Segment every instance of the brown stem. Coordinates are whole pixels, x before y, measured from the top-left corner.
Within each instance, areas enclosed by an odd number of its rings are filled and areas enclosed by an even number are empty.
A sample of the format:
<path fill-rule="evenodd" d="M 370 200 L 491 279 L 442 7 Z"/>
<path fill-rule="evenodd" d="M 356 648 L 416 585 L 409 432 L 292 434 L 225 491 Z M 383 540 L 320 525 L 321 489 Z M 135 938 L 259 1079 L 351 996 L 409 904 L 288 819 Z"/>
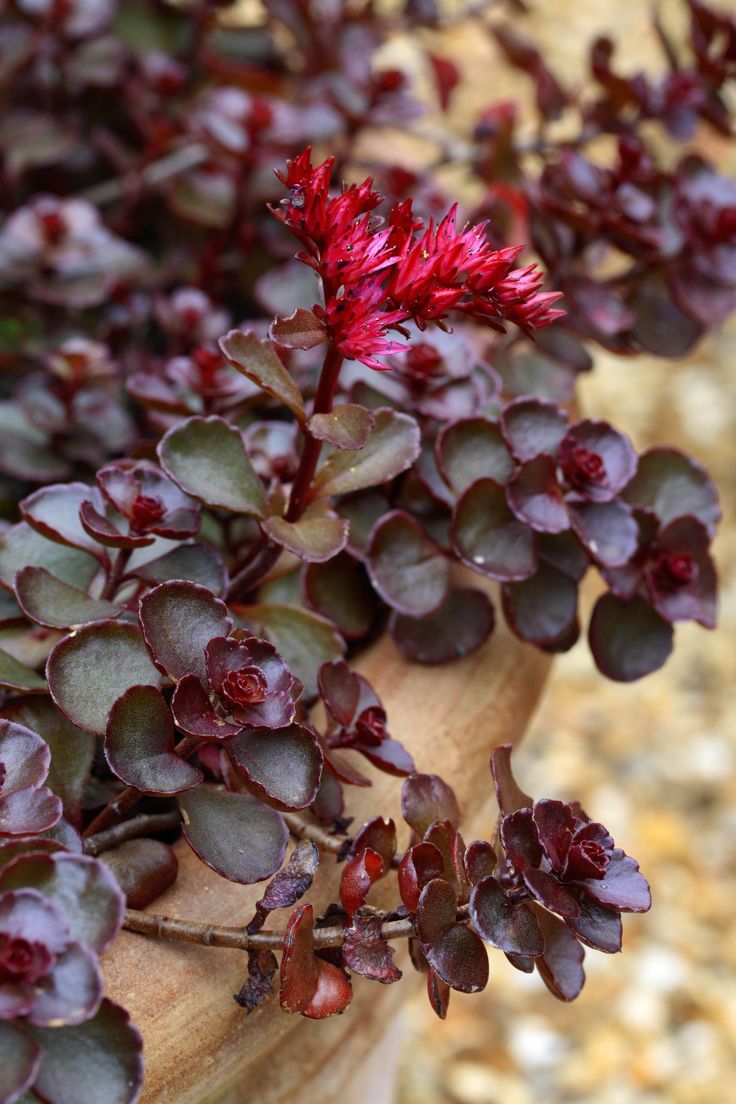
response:
<path fill-rule="evenodd" d="M 129 785 L 110 803 L 97 815 L 83 833 L 83 839 L 87 840 L 91 837 L 112 827 L 120 821 L 128 810 L 133 807 L 143 795 L 139 790 Z"/>
<path fill-rule="evenodd" d="M 342 852 L 346 841 L 344 837 L 339 837 L 331 835 L 319 825 L 303 820 L 299 815 L 290 813 L 282 813 L 283 818 L 292 836 L 298 839 L 307 839 L 313 842 L 322 850 L 338 853 Z"/>
<path fill-rule="evenodd" d="M 143 792 L 129 785 L 108 805 L 97 815 L 83 833 L 83 837 L 85 841 L 117 824 L 128 810 L 134 806 L 141 797 L 145 796 Z M 181 758 L 188 759 L 201 745 L 202 741 L 192 736 L 186 736 L 174 747 L 174 753 Z"/>
<path fill-rule="evenodd" d="M 268 949 L 279 950 L 283 947 L 284 932 L 264 930 L 249 935 L 243 928 L 210 925 L 127 909 L 123 926 L 127 930 L 170 940 L 193 943 L 206 946 L 234 948 L 244 950 Z M 342 925 L 314 930 L 314 944 L 317 949 L 339 946 L 344 942 L 345 929 Z M 414 922 L 409 918 L 385 922 L 381 927 L 381 937 L 387 940 L 406 938 L 414 934 Z M 457 911 L 456 920 L 461 923 L 468 918 L 468 906 L 463 906 Z"/>
<path fill-rule="evenodd" d="M 181 819 L 178 810 L 156 814 L 142 814 L 129 820 L 88 837 L 84 841 L 84 854 L 96 856 L 117 846 L 127 840 L 144 836 L 150 836 L 156 833 L 171 830 L 180 826 Z"/>
<path fill-rule="evenodd" d="M 287 521 L 295 521 L 300 518 L 309 500 L 309 493 L 320 455 L 322 443 L 304 430 L 304 441 L 298 471 L 292 487 L 288 508 L 285 516 Z M 326 354 L 313 407 L 313 413 L 330 413 L 343 357 L 331 343 Z"/>

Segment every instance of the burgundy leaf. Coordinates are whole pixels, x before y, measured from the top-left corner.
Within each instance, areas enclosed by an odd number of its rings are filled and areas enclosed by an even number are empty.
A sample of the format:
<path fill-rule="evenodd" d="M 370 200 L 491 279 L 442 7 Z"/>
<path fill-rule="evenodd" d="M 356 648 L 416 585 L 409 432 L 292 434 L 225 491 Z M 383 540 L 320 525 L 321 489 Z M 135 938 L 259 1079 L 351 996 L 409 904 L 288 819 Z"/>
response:
<path fill-rule="evenodd" d="M 447 820 L 456 828 L 460 820 L 460 812 L 456 797 L 451 787 L 435 774 L 414 774 L 407 778 L 402 787 L 401 800 L 402 816 L 418 835 L 423 836 L 432 823 L 437 820 Z"/>
<path fill-rule="evenodd" d="M 482 939 L 507 953 L 536 958 L 544 951 L 544 940 L 534 915 L 523 902 L 518 903 L 509 898 L 498 881 L 492 877 L 486 877 L 473 887 L 470 899 L 470 915 L 474 929 Z"/>
<path fill-rule="evenodd" d="M 342 951 L 343 961 L 349 969 L 369 979 L 385 984 L 390 984 L 402 978 L 402 973 L 393 962 L 394 950 L 381 936 L 381 922 L 378 916 L 354 916 L 351 927 L 346 929 Z"/>

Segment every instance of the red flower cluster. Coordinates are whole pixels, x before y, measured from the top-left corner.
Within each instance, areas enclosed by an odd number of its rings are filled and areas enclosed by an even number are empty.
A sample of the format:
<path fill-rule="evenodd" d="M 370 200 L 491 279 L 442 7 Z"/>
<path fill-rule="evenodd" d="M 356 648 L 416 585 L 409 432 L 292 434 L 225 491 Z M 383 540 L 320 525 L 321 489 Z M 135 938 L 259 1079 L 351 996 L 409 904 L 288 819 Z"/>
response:
<path fill-rule="evenodd" d="M 369 180 L 345 188 L 340 195 L 329 197 L 333 157 L 313 168 L 308 147 L 277 176 L 290 191 L 275 215 L 306 247 L 298 258 L 313 267 L 322 278 L 326 306 L 315 310 L 329 326 L 335 346 L 341 354 L 381 370 L 388 367 L 374 358 L 401 351 L 406 347 L 386 335 L 411 318 L 422 330 L 431 322 L 442 325 L 449 312 L 454 310 L 503 332 L 508 321 L 528 331 L 546 326 L 565 313 L 552 307 L 561 294 L 540 292 L 543 276 L 534 264 L 517 270 L 513 267 L 523 247 L 493 249 L 484 234 L 485 224 L 456 228 L 457 204 L 452 208 L 436 227 L 432 219 L 426 228 L 414 215 L 410 199 L 393 205 L 386 220 L 375 220 L 370 216 L 383 199 Z"/>

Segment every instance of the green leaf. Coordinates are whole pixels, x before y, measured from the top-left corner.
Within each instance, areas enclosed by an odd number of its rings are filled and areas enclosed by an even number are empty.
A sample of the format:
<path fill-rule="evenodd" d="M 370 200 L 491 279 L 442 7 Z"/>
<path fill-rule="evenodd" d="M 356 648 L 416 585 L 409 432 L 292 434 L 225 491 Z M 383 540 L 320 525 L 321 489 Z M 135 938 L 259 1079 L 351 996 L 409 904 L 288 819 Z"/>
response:
<path fill-rule="evenodd" d="M 48 539 L 33 529 L 25 522 L 21 522 L 0 535 L 0 581 L 7 589 L 12 590 L 16 572 L 27 566 L 42 567 L 57 578 L 85 591 L 100 566 L 93 557 L 82 551 Z"/>
<path fill-rule="evenodd" d="M 323 563 L 336 555 L 346 546 L 349 530 L 349 524 L 345 519 L 326 517 L 304 517 L 295 522 L 289 522 L 282 518 L 272 517 L 263 522 L 262 526 L 267 535 L 277 543 L 307 562 Z"/>
<path fill-rule="evenodd" d="M 203 861 L 224 877 L 242 884 L 250 884 L 269 878 L 282 865 L 288 839 L 288 830 L 278 813 L 249 794 L 231 793 L 202 785 L 178 797 L 183 819 L 184 834 L 190 845 Z"/>
<path fill-rule="evenodd" d="M 99 1010 L 93 1018 L 78 1026 L 47 1029 L 35 1029 L 33 1033 L 40 1044 L 43 1052 L 41 1067 L 34 1088 L 41 1099 L 51 1104 L 132 1104 L 138 1097 L 143 1079 L 142 1039 L 130 1021 L 126 1011 L 108 1000 L 103 1000 Z"/>
<path fill-rule="evenodd" d="M 106 621 L 87 626 L 60 641 L 49 654 L 47 673 L 50 692 L 57 705 L 70 720 L 81 728 L 99 735 L 104 734 L 110 710 L 117 699 L 133 685 L 160 685 L 161 677 L 151 660 L 140 629 L 129 623 Z"/>
<path fill-rule="evenodd" d="M 414 617 L 424 617 L 436 611 L 447 597 L 450 583 L 450 565 L 448 559 L 426 535 L 417 521 L 404 511 L 396 510 L 388 514 L 376 524 L 366 555 L 366 567 L 376 590 L 389 605 L 401 613 Z"/>
<path fill-rule="evenodd" d="M 63 629 L 110 617 L 116 617 L 123 611 L 106 600 L 89 598 L 84 592 L 57 578 L 41 567 L 27 567 L 16 573 L 15 588 L 20 606 L 29 618 L 39 624 L 47 627 Z"/>
<path fill-rule="evenodd" d="M 333 451 L 318 472 L 313 483 L 313 493 L 320 496 L 346 494 L 386 482 L 407 469 L 418 456 L 421 443 L 419 427 L 414 419 L 408 415 L 385 408 L 375 411 L 375 428 L 367 444 L 362 449 Z"/>
<path fill-rule="evenodd" d="M 7 689 L 34 692 L 46 692 L 47 688 L 45 679 L 30 668 L 21 663 L 4 651 L 0 651 L 0 687 Z"/>
<path fill-rule="evenodd" d="M 277 316 L 269 328 L 269 336 L 272 341 L 285 348 L 307 350 L 315 347 L 325 341 L 327 334 L 327 326 L 315 315 L 313 311 L 298 307 L 289 316 Z"/>
<path fill-rule="evenodd" d="M 372 411 L 361 405 L 351 403 L 336 405 L 330 413 L 314 413 L 308 420 L 307 427 L 312 437 L 330 444 L 339 449 L 361 449 L 368 441 L 375 427 L 376 420 Z"/>
<path fill-rule="evenodd" d="M 294 675 L 304 684 L 306 697 L 313 697 L 317 692 L 317 675 L 322 663 L 343 656 L 345 649 L 344 642 L 331 623 L 324 618 L 298 607 L 283 605 L 270 605 L 260 604 L 240 608 L 239 612 L 260 636 L 265 634 L 277 649 Z"/>
<path fill-rule="evenodd" d="M 64 814 L 71 823 L 78 826 L 80 822 L 82 794 L 91 769 L 96 747 L 95 738 L 69 722 L 48 697 L 34 697 L 14 700 L 3 711 L 7 717 L 26 726 L 38 734 L 49 746 L 51 753 L 51 763 L 46 784 L 61 798 L 64 807 Z"/>
<path fill-rule="evenodd" d="M 263 517 L 268 509 L 263 486 L 249 461 L 241 433 L 219 417 L 192 417 L 168 431 L 158 446 L 159 459 L 166 472 L 182 489 L 210 506 L 240 513 Z"/>
<path fill-rule="evenodd" d="M 305 414 L 303 397 L 288 371 L 276 353 L 271 342 L 262 340 L 252 331 L 233 330 L 219 340 L 220 349 L 229 362 L 268 394 L 286 405 L 300 421 L 304 420 Z"/>

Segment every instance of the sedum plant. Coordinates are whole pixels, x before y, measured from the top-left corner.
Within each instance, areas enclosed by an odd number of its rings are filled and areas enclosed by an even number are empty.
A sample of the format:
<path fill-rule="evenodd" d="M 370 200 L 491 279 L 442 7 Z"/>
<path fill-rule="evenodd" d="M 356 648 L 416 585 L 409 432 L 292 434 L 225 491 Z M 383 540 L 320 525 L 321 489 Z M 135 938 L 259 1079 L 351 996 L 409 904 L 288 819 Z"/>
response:
<path fill-rule="evenodd" d="M 464 843 L 453 790 L 406 751 L 374 687 L 349 664 L 364 646 L 387 632 L 410 662 L 447 664 L 480 648 L 501 614 L 518 638 L 548 653 L 567 651 L 581 635 L 578 588 L 591 568 L 601 579 L 587 634 L 594 662 L 606 677 L 631 682 L 662 666 L 678 621 L 715 625 L 716 577 L 709 549 L 720 516 L 716 491 L 699 462 L 668 446 L 638 454 L 625 432 L 575 408 L 575 376 L 591 368 L 595 349 L 679 357 L 733 310 L 736 292 L 736 191 L 691 145 L 704 127 L 730 135 L 727 101 L 736 71 L 736 23 L 698 0 L 687 0 L 688 40 L 682 49 L 657 19 L 668 72 L 621 77 L 608 39 L 593 43 L 589 87 L 568 89 L 521 33 L 520 2 L 468 13 L 534 85 L 537 120 L 532 140 L 516 104 L 488 103 L 461 149 L 444 121 L 462 73 L 437 50 L 447 18 L 430 1 L 384 13 L 370 5 L 267 0 L 258 27 L 229 20 L 226 4 L 71 0 L 63 5 L 16 2 L 0 14 L 0 83 L 14 92 L 0 125 L 0 384 L 0 1104 L 132 1103 L 141 1089 L 141 1039 L 124 1011 L 104 997 L 98 958 L 122 927 L 151 936 L 242 948 L 248 961 L 238 1001 L 246 1015 L 276 993 L 284 1011 L 318 1019 L 347 1009 L 355 974 L 387 985 L 400 979 L 391 943 L 406 938 L 436 1014 L 445 1017 L 451 990 L 479 992 L 488 982 L 487 943 L 566 1001 L 582 990 L 584 949 L 621 950 L 621 913 L 647 911 L 651 893 L 636 863 L 575 803 L 528 797 L 512 777 L 508 746 L 491 757 L 500 820 L 493 840 Z M 239 884 L 267 883 L 246 927 L 215 929 L 142 911 L 176 880 L 178 835 L 216 873 Z M 417 171 L 382 158 L 376 128 L 421 129 L 422 105 L 405 74 L 380 62 L 381 44 L 408 31 L 420 43 L 437 98 L 436 159 Z M 380 813 L 359 827 L 350 820 L 349 786 L 370 786 L 363 761 L 401 779 L 403 829 Z M 472 207 L 444 194 L 440 168 L 458 154 L 483 197 Z M 338 899 L 325 908 L 305 900 L 320 862 L 342 863 Z M 378 910 L 369 895 L 380 878 L 396 878 L 394 908 Z M 471 573 L 498 583 L 496 606 Z"/>

